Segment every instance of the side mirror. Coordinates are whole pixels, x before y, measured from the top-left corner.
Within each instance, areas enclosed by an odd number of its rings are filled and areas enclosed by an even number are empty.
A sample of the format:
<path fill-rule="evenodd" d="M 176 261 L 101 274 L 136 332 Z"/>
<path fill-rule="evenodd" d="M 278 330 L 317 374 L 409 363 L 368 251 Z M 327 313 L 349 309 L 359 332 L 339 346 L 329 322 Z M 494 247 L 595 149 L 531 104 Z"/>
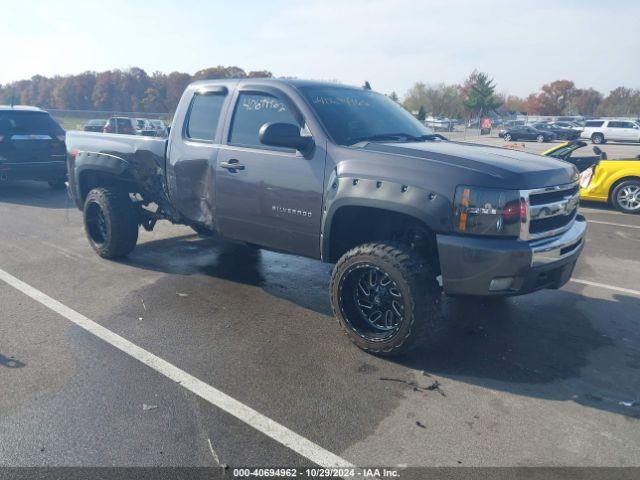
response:
<path fill-rule="evenodd" d="M 266 123 L 259 129 L 259 138 L 261 142 L 266 145 L 294 149 L 303 152 L 307 151 L 313 144 L 313 138 L 300 135 L 300 127 L 293 124 L 283 123 Z"/>
<path fill-rule="evenodd" d="M 597 155 L 601 155 L 602 152 L 600 148 L 596 146 L 594 146 L 592 150 L 593 150 L 593 152 Z"/>

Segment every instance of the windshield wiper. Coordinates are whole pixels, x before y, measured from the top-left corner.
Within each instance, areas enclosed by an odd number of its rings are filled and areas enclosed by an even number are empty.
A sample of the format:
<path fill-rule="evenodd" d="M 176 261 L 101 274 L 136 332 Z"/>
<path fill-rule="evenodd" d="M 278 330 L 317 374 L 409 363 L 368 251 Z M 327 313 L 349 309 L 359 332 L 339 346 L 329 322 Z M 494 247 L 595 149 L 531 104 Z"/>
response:
<path fill-rule="evenodd" d="M 371 141 L 380 141 L 391 140 L 415 142 L 441 140 L 445 140 L 445 138 L 437 134 L 428 134 L 417 136 L 405 133 L 385 133 L 381 134 L 359 137 L 353 139 L 351 145 L 354 145 L 362 142 Z"/>

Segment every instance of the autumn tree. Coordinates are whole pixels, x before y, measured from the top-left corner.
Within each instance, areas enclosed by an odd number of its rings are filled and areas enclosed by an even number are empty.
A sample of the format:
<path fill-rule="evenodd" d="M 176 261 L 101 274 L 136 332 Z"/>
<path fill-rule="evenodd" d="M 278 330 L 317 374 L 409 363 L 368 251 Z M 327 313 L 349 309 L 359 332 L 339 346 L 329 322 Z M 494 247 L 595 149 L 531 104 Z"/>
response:
<path fill-rule="evenodd" d="M 166 92 L 165 104 L 168 112 L 173 112 L 177 106 L 182 95 L 187 85 L 192 81 L 192 77 L 188 74 L 175 71 L 167 75 L 165 84 Z"/>
<path fill-rule="evenodd" d="M 557 80 L 543 86 L 540 92 L 529 97 L 530 104 L 536 106 L 536 113 L 543 115 L 561 115 L 566 113 L 572 98 L 576 90 L 573 82 L 568 80 Z"/>
<path fill-rule="evenodd" d="M 604 116 L 625 116 L 638 115 L 640 112 L 640 91 L 622 86 L 614 89 L 609 94 L 600 104 L 597 110 L 597 114 Z"/>
<path fill-rule="evenodd" d="M 403 106 L 409 111 L 417 111 L 421 107 L 435 116 L 459 117 L 462 112 L 462 104 L 458 85 L 448 85 L 443 83 L 434 85 L 429 85 L 418 82 L 408 91 L 403 102 Z"/>
<path fill-rule="evenodd" d="M 595 113 L 603 99 L 603 95 L 599 92 L 592 88 L 586 89 L 575 89 L 570 99 L 567 107 L 565 113 L 569 114 L 590 116 L 595 114 Z"/>
<path fill-rule="evenodd" d="M 273 76 L 272 72 L 265 70 L 261 70 L 257 71 L 250 71 L 247 75 L 248 78 L 270 78 Z"/>
<path fill-rule="evenodd" d="M 527 102 L 526 99 L 513 95 L 504 95 L 503 105 L 506 110 L 510 112 L 517 112 L 521 113 L 528 112 Z"/>

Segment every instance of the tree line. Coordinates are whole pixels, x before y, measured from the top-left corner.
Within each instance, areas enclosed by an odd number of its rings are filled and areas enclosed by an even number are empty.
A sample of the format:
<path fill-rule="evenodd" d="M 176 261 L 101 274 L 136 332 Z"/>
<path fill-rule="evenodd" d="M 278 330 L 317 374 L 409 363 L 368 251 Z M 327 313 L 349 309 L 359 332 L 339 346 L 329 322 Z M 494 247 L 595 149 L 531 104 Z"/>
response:
<path fill-rule="evenodd" d="M 408 111 L 417 112 L 419 117 L 428 113 L 435 116 L 444 116 L 452 118 L 468 118 L 482 113 L 488 115 L 494 112 L 500 114 L 515 113 L 556 116 L 561 115 L 603 116 L 618 116 L 625 117 L 640 116 L 640 90 L 621 86 L 614 89 L 606 96 L 592 88 L 577 88 L 574 82 L 569 80 L 557 80 L 542 86 L 538 92 L 534 92 L 525 97 L 521 97 L 497 92 L 496 84 L 486 73 L 473 71 L 462 84 L 447 84 L 443 83 L 433 84 L 418 82 L 408 91 L 401 103 Z M 399 101 L 397 94 L 392 92 L 391 97 Z"/>
<path fill-rule="evenodd" d="M 200 70 L 193 75 L 175 71 L 170 73 L 154 72 L 150 75 L 140 68 L 118 69 L 100 72 L 89 71 L 76 75 L 47 77 L 39 75 L 0 86 L 0 104 L 26 104 L 51 109 L 170 113 L 174 111 L 185 87 L 192 81 L 208 79 L 272 77 L 272 72 L 265 70 L 248 72 L 237 66 L 217 66 Z M 389 96 L 420 117 L 425 118 L 427 114 L 455 118 L 467 118 L 479 115 L 503 114 L 516 112 L 533 115 L 640 116 L 640 90 L 621 86 L 604 95 L 593 88 L 577 88 L 572 80 L 557 80 L 542 86 L 540 90 L 525 97 L 521 97 L 498 92 L 495 81 L 486 73 L 474 70 L 461 84 L 431 83 L 416 82 L 401 100 L 394 91 Z"/>
<path fill-rule="evenodd" d="M 100 72 L 86 72 L 76 75 L 48 77 L 37 75 L 27 80 L 22 80 L 0 86 L 0 104 L 14 104 L 33 105 L 48 109 L 83 110 L 166 113 L 174 111 L 186 86 L 193 81 L 207 79 L 272 77 L 271 71 L 247 71 L 235 66 L 217 66 L 200 70 L 193 75 L 177 71 L 166 74 L 157 71 L 150 75 L 140 68 L 135 67 L 125 70 L 118 69 Z"/>

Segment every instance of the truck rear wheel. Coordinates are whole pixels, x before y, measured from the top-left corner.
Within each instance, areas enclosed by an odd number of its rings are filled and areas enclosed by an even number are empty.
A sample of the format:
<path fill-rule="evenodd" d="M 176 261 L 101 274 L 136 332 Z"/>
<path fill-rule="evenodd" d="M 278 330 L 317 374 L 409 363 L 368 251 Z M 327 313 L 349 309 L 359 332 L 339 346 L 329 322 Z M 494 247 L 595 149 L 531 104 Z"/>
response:
<path fill-rule="evenodd" d="M 434 274 L 415 252 L 401 244 L 393 243 L 369 243 L 357 247 L 344 254 L 333 270 L 331 281 L 331 301 L 334 313 L 349 337 L 359 348 L 377 355 L 388 356 L 402 354 L 424 343 L 438 316 L 441 293 Z"/>
<path fill-rule="evenodd" d="M 137 213 L 129 196 L 126 192 L 101 188 L 97 188 L 90 191 L 86 198 L 84 206 L 84 224 L 87 237 L 92 247 L 98 255 L 104 258 L 112 259 L 125 256 L 133 250 L 137 242 L 139 225 Z"/>

